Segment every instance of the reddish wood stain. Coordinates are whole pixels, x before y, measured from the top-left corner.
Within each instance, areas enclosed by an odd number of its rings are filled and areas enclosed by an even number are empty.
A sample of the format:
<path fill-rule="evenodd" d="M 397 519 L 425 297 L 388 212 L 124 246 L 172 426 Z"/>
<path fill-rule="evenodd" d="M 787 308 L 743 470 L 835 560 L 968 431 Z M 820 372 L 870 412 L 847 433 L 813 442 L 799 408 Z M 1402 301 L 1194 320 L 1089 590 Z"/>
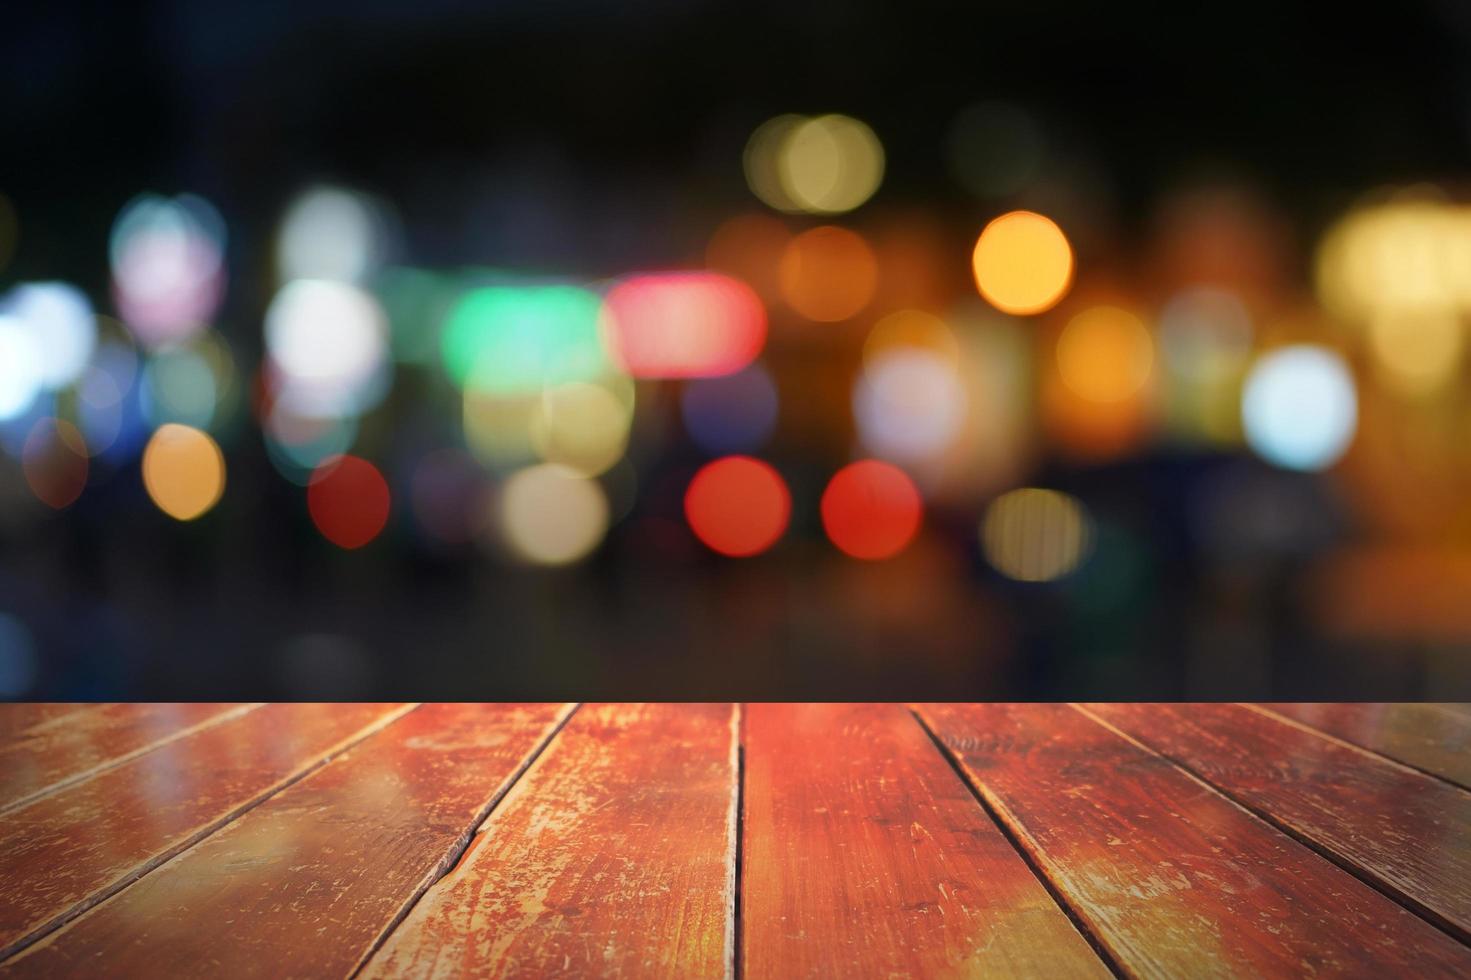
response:
<path fill-rule="evenodd" d="M 426 894 L 365 969 L 366 977 L 476 976 L 725 977 L 732 965 L 736 761 L 735 712 L 731 705 L 605 705 L 582 707 L 482 827 L 474 853 Z"/>
<path fill-rule="evenodd" d="M 1072 907 L 1127 972 L 1149 976 L 1297 976 L 1307 974 L 1375 976 L 1465 976 L 1471 969 L 1471 950 L 1281 832 L 1261 822 L 1167 761 L 1065 705 L 926 705 L 921 712 L 961 760 L 969 776 Z"/>
<path fill-rule="evenodd" d="M 408 705 L 302 705 L 284 704 L 265 707 L 195 733 L 0 816 L 0 880 L 10 886 L 0 891 L 0 958 L 109 895 L 215 829 L 321 761 L 401 714 Z"/>
<path fill-rule="evenodd" d="M 900 705 L 758 704 L 746 707 L 745 845 L 742 902 L 744 974 L 749 977 L 988 976 L 1109 977 L 1108 971 L 907 710 Z"/>
<path fill-rule="evenodd" d="M 1471 789 L 1471 718 L 1461 710 L 1464 706 L 1439 704 L 1273 703 L 1258 706 L 1263 709 L 1292 719 Z"/>
<path fill-rule="evenodd" d="M 31 729 L 51 723 L 61 718 L 102 707 L 94 704 L 57 702 L 0 703 L 0 748 L 13 737 L 23 737 L 30 734 Z"/>
<path fill-rule="evenodd" d="M 80 713 L 68 714 L 14 733 L 0 747 L 0 812 L 11 809 L 47 792 L 76 781 L 137 756 L 204 727 L 252 709 L 253 705 L 231 704 L 148 704 L 105 704 Z"/>
<path fill-rule="evenodd" d="M 1425 909 L 1466 936 L 1471 934 L 1471 794 L 1353 747 L 1346 746 L 1241 705 L 1097 704 L 1085 709 L 1191 770 L 1228 794 L 1337 856 L 1389 890 Z"/>
<path fill-rule="evenodd" d="M 25 951 L 10 965 L 14 973 L 51 977 L 92 977 L 101 961 L 110 976 L 145 977 L 196 974 L 273 977 L 349 976 L 405 910 L 449 866 L 481 820 L 566 713 L 568 705 L 425 705 L 276 795 L 113 898 Z"/>

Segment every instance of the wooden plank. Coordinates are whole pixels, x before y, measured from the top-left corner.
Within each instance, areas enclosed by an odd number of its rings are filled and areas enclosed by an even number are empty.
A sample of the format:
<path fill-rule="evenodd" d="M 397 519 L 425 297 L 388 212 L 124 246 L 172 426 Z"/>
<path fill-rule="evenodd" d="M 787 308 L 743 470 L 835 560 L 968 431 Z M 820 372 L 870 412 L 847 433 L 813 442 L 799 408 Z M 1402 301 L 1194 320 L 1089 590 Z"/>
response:
<path fill-rule="evenodd" d="M 587 705 L 576 714 L 485 823 L 462 864 L 432 888 L 366 966 L 366 977 L 488 976 L 723 977 L 731 975 L 737 782 L 736 712 L 732 705 Z"/>
<path fill-rule="evenodd" d="M 453 863 L 480 822 L 570 710 L 570 705 L 440 705 L 427 705 L 268 800 L 127 889 L 21 953 L 0 973 L 41 977 L 93 977 L 101 963 L 109 976 L 138 977 L 225 974 L 235 977 L 349 977 L 415 899 Z"/>
<path fill-rule="evenodd" d="M 966 772 L 1079 917 L 1127 973 L 1145 976 L 1298 976 L 1308 974 L 1374 976 L 1464 976 L 1471 972 L 1471 949 L 1278 830 L 1262 822 L 1155 753 L 1065 705 L 926 705 L 921 712 L 960 760 Z"/>
<path fill-rule="evenodd" d="M 1327 852 L 1465 938 L 1471 936 L 1471 794 L 1358 748 L 1345 745 L 1245 706 L 1226 704 L 1118 704 L 1085 705 L 1086 710 L 1182 765 L 1244 805 Z"/>
<path fill-rule="evenodd" d="M 63 714 L 44 723 L 28 727 L 0 746 L 0 814 L 39 796 L 88 777 L 208 726 L 253 709 L 254 704 L 197 704 L 139 703 L 102 705 L 90 710 Z"/>
<path fill-rule="evenodd" d="M 992 976 L 1111 977 L 1111 973 L 1064 914 L 907 709 L 899 705 L 753 704 L 745 709 L 744 859 L 741 889 L 743 974 L 751 978 L 878 976 Z"/>
<path fill-rule="evenodd" d="M 133 881 L 349 745 L 396 719 L 411 705 L 313 705 L 283 704 L 264 707 L 178 740 L 96 776 L 0 816 L 0 879 L 9 886 L 0 891 L 0 959 Z"/>
<path fill-rule="evenodd" d="M 0 704 L 0 747 L 14 737 L 23 737 L 34 727 L 51 722 L 59 718 L 100 707 L 94 704 L 63 702 L 21 702 Z"/>
<path fill-rule="evenodd" d="M 1444 704 L 1271 703 L 1259 707 L 1471 789 L 1471 718 Z"/>

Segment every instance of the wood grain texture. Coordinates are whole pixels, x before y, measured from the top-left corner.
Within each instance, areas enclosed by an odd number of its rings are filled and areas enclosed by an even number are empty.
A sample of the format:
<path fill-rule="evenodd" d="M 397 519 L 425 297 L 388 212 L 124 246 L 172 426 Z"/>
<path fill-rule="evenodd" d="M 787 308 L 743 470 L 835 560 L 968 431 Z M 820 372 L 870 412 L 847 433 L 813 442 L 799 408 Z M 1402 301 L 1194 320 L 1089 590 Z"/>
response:
<path fill-rule="evenodd" d="M 755 704 L 745 707 L 744 870 L 742 885 L 742 973 L 751 978 L 890 976 L 989 976 L 1108 977 L 1112 976 L 907 709 L 899 705 Z"/>
<path fill-rule="evenodd" d="M 253 709 L 253 704 L 105 704 L 86 711 L 66 714 L 16 732 L 0 748 L 0 812 L 15 808 L 43 794 L 78 781 L 205 727 Z"/>
<path fill-rule="evenodd" d="M 597 705 L 582 707 L 486 821 L 462 863 L 430 890 L 367 965 L 364 977 L 491 976 L 726 977 L 732 966 L 735 813 L 737 753 L 733 705 Z"/>
<path fill-rule="evenodd" d="M 0 704 L 0 748 L 13 737 L 25 737 L 32 728 L 52 722 L 60 718 L 101 707 L 93 704 L 62 702 L 24 702 Z"/>
<path fill-rule="evenodd" d="M 276 978 L 349 976 L 408 907 L 452 863 L 486 813 L 552 733 L 570 705 L 425 705 L 256 807 L 145 878 L 21 953 L 0 974 L 43 977 L 92 977 L 101 962 L 110 976 L 143 977 L 201 974 Z"/>
<path fill-rule="evenodd" d="M 9 886 L 0 890 L 0 959 L 110 895 L 320 763 L 324 759 L 400 716 L 410 705 L 304 705 L 270 705 L 203 730 L 0 816 L 0 880 Z"/>
<path fill-rule="evenodd" d="M 1248 807 L 1329 852 L 1397 896 L 1427 912 L 1465 937 L 1471 936 L 1471 794 L 1362 750 L 1335 742 L 1248 707 L 1229 704 L 1118 704 L 1087 704 L 1084 708 L 1185 767 Z"/>
<path fill-rule="evenodd" d="M 1269 703 L 1258 707 L 1363 747 L 1471 789 L 1471 717 L 1457 710 L 1460 706 L 1439 704 Z"/>
<path fill-rule="evenodd" d="M 966 772 L 1082 920 L 1125 970 L 1138 976 L 1285 976 L 1318 975 L 1449 977 L 1471 972 L 1471 950 L 1282 832 L 1262 822 L 1161 757 L 1066 705 L 924 705 L 922 714 L 961 761 Z"/>

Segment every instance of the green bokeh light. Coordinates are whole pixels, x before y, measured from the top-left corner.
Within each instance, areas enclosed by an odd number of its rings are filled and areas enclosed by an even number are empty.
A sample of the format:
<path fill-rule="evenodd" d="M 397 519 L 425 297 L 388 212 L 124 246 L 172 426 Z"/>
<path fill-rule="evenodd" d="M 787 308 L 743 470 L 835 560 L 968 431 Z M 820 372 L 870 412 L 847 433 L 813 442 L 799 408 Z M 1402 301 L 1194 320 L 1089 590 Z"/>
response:
<path fill-rule="evenodd" d="M 485 393 L 510 395 L 536 392 L 548 385 L 593 380 L 610 368 L 599 330 L 600 299 L 594 292 L 573 286 L 555 285 L 547 286 L 490 286 L 474 289 L 463 296 L 450 313 L 441 339 L 445 368 L 458 385 Z"/>

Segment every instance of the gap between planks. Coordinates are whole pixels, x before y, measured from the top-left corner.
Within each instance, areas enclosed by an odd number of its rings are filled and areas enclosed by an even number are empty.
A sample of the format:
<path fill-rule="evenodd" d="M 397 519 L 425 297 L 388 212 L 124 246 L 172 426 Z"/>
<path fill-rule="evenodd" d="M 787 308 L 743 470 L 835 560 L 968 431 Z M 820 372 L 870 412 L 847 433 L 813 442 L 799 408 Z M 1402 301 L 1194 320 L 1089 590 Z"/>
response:
<path fill-rule="evenodd" d="M 1077 703 L 1069 703 L 1071 707 L 1089 719 L 1141 749 L 1163 759 L 1246 813 L 1303 845 L 1341 870 L 1462 944 L 1471 945 L 1471 933 L 1467 932 L 1410 896 L 1401 892 L 1286 822 L 1278 819 L 1268 811 L 1242 798 L 1215 783 L 1188 763 L 1131 735 Z M 1349 743 L 1342 743 L 1367 755 L 1378 757 L 1377 753 Z M 1260 712 L 1275 720 L 1276 715 Z M 1323 734 L 1311 729 L 1306 729 L 1316 734 Z"/>
<path fill-rule="evenodd" d="M 481 829 L 510 791 L 542 756 L 583 704 L 575 701 L 566 705 L 561 716 L 550 730 L 524 758 L 499 791 L 470 823 L 461 840 L 442 861 L 437 874 L 409 898 L 366 950 L 348 976 L 355 979 L 430 890 L 459 867 L 482 840 Z"/>
<path fill-rule="evenodd" d="M 134 750 L 73 773 L 27 794 L 0 804 L 0 816 L 71 787 L 165 746 L 180 739 L 242 716 L 263 706 L 263 702 L 244 704 L 232 709 L 228 709 L 203 720 L 168 733 Z M 68 719 L 78 712 L 73 712 L 50 720 L 37 727 L 51 726 Z M 99 708 L 107 705 L 90 706 Z"/>
<path fill-rule="evenodd" d="M 1026 832 L 1019 820 L 1005 818 L 1005 805 L 998 800 L 991 801 L 981 788 L 968 778 L 959 759 L 944 743 L 943 739 L 926 722 L 922 715 L 912 706 L 906 706 L 911 716 L 986 815 L 997 828 L 1020 858 L 1107 969 L 1115 976 L 1123 980 L 1129 976 L 1041 867 L 1018 836 Z"/>
<path fill-rule="evenodd" d="M 322 754 L 310 764 L 276 784 L 257 798 L 246 802 L 179 842 L 171 852 L 166 852 L 145 862 L 121 879 L 79 901 L 65 912 L 0 953 L 0 963 L 7 963 L 21 955 L 25 950 L 86 913 L 108 902 L 148 875 L 166 866 L 245 814 L 318 770 L 336 758 L 418 708 L 421 703 L 410 703 L 397 710 L 386 713 L 376 721 Z"/>

